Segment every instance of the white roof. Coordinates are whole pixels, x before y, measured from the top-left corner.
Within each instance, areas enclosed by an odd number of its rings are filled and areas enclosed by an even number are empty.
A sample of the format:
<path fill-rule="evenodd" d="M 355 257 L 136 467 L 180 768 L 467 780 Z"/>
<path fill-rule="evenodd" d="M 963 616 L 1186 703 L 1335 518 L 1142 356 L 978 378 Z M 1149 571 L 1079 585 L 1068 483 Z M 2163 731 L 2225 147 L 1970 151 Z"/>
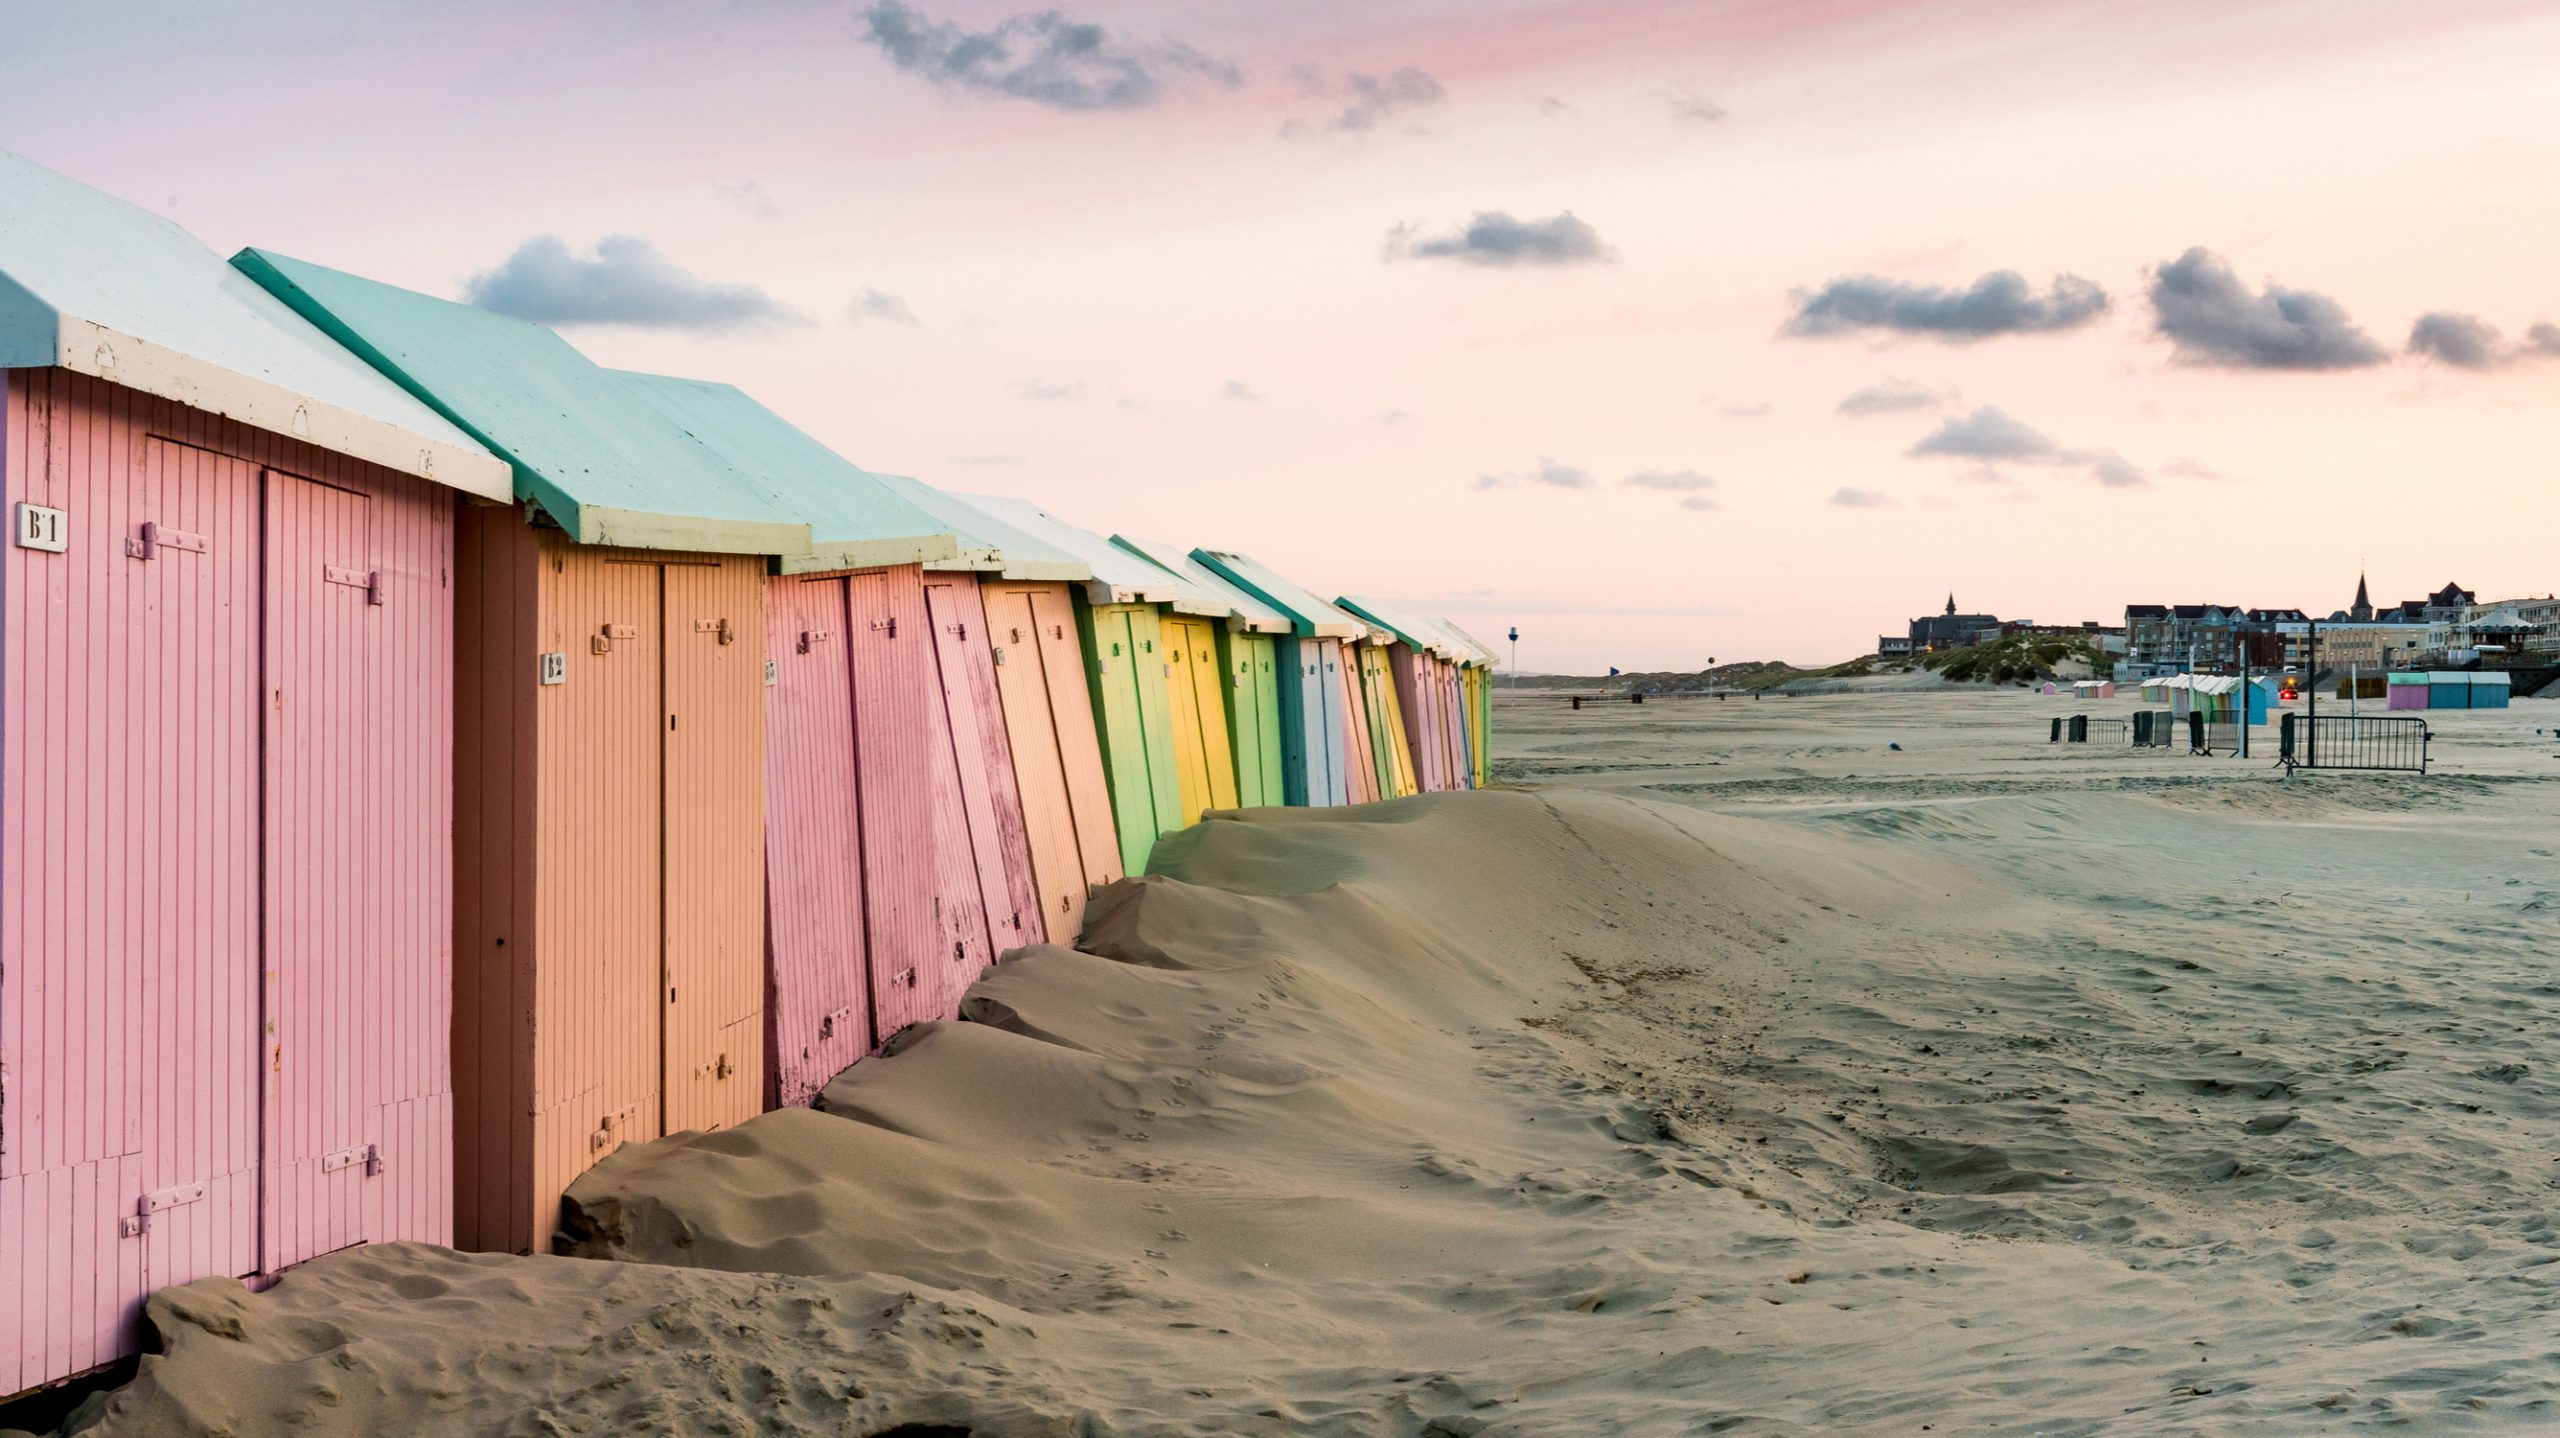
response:
<path fill-rule="evenodd" d="M 1439 620 L 1443 629 L 1474 652 L 1473 664 L 1477 667 L 1490 668 L 1496 667 L 1500 662 L 1495 652 L 1460 626 L 1445 617 Z"/>
<path fill-rule="evenodd" d="M 491 499 L 513 499 L 510 467 L 448 421 L 348 351 L 175 224 L 5 151 L 0 151 L 0 367 L 60 367 Z"/>
<path fill-rule="evenodd" d="M 905 476 L 879 475 L 880 481 L 904 499 L 953 530 L 959 553 L 955 558 L 926 563 L 925 569 L 991 572 L 1010 580 L 1086 582 L 1093 578 L 1091 566 L 1079 558 L 995 518 L 967 500 Z"/>
<path fill-rule="evenodd" d="M 969 495 L 961 497 L 969 504 L 996 519 L 1076 557 L 1091 566 L 1090 595 L 1094 603 L 1156 603 L 1168 605 L 1174 612 L 1228 619 L 1232 606 L 1141 554 L 1116 545 L 1099 534 L 1074 526 L 1031 501 L 999 496 Z"/>
<path fill-rule="evenodd" d="M 1290 617 L 1245 589 L 1224 578 L 1193 557 L 1189 549 L 1115 533 L 1111 542 L 1150 560 L 1231 607 L 1229 627 L 1243 632 L 1293 634 L 1295 626 Z"/>

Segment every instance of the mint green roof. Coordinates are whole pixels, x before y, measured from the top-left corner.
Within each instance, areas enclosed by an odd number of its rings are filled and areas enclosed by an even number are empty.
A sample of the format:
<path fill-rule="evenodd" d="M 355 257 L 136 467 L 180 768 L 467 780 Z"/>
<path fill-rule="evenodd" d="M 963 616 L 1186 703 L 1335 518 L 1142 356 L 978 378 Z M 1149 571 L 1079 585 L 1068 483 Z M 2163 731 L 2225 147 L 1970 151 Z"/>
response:
<path fill-rule="evenodd" d="M 0 150 L 0 368 L 58 367 L 489 498 L 506 498 L 510 491 L 506 466 L 465 433 L 325 335 L 176 224 L 12 154 Z"/>
<path fill-rule="evenodd" d="M 810 525 L 773 480 L 746 472 L 678 429 L 637 392 L 546 328 L 252 248 L 234 257 L 232 265 L 513 465 L 517 497 L 532 502 L 580 543 L 706 552 L 788 555 L 811 549 Z"/>
<path fill-rule="evenodd" d="M 1431 621 L 1370 601 L 1351 596 L 1343 596 L 1336 599 L 1337 606 L 1388 629 L 1410 648 L 1429 652 L 1443 659 L 1456 660 L 1461 655 L 1461 646 Z"/>
<path fill-rule="evenodd" d="M 778 485 L 791 509 L 809 522 L 813 536 L 810 550 L 781 558 L 784 573 L 814 573 L 949 560 L 960 551 L 952 529 L 900 495 L 878 476 L 868 473 L 732 385 L 624 371 L 610 371 L 672 423 L 736 468 Z"/>
<path fill-rule="evenodd" d="M 1295 624 L 1287 614 L 1195 559 L 1189 551 L 1178 546 L 1115 534 L 1110 542 L 1150 560 L 1184 579 L 1191 585 L 1230 607 L 1229 628 L 1250 632 L 1294 635 Z"/>
<path fill-rule="evenodd" d="M 1192 550 L 1193 557 L 1290 617 L 1300 637 L 1325 637 L 1356 640 L 1369 636 L 1372 626 L 1324 601 L 1239 552 L 1203 549 Z"/>

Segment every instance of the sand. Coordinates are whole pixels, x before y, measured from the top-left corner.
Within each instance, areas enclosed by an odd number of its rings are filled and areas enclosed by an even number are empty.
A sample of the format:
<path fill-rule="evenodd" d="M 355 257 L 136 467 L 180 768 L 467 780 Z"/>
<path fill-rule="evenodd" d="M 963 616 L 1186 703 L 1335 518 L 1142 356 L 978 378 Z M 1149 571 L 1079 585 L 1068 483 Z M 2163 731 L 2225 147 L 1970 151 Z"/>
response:
<path fill-rule="evenodd" d="M 152 1300 L 166 1352 L 76 1421 L 97 1434 L 1745 1434 L 2254 1434 L 2560 1432 L 2559 824 L 2554 707 L 2441 716 L 2438 778 L 2277 777 L 2253 762 L 2041 742 L 2044 717 L 2086 705 L 2011 692 L 1678 702 L 1573 711 L 1552 699 L 1502 705 L 1499 768 L 1518 788 L 1328 812 L 1219 816 L 1167 842 L 1154 875 L 1108 891 L 1080 950 L 1027 949 L 972 989 L 964 1022 L 925 1026 L 831 1084 L 821 1106 L 624 1150 L 576 1186 L 570 1258 L 499 1258 L 400 1244 L 324 1257 L 260 1295 L 208 1280 Z"/>

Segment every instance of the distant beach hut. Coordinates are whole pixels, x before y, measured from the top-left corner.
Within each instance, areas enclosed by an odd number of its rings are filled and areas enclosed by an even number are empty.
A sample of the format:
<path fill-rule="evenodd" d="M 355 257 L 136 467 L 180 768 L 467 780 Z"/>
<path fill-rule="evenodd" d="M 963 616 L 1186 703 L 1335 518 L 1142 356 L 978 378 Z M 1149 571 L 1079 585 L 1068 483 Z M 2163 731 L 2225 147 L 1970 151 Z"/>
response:
<path fill-rule="evenodd" d="M 527 1252 L 547 1247 L 567 1183 L 623 1143 L 736 1123 L 762 1110 L 765 1089 L 766 579 L 769 559 L 809 551 L 812 530 L 767 481 L 742 472 L 669 421 L 629 385 L 541 327 L 252 249 L 234 265 L 514 465 L 516 506 L 475 506 L 463 514 L 457 563 L 455 892 L 455 1241 L 460 1247 Z"/>
<path fill-rule="evenodd" d="M 1194 549 L 1192 558 L 1290 618 L 1299 642 L 1294 661 L 1281 670 L 1279 687 L 1284 783 L 1291 804 L 1337 805 L 1355 801 L 1352 774 L 1356 760 L 1349 743 L 1345 646 L 1368 633 L 1368 626 L 1241 552 Z"/>
<path fill-rule="evenodd" d="M 2431 689 L 2428 675 L 2422 672 L 2391 672 L 2388 676 L 2386 691 L 2386 707 L 2392 710 L 2421 710 L 2430 707 Z"/>
<path fill-rule="evenodd" d="M 1363 785 L 1367 798 L 1382 799 L 1408 796 L 1419 791 L 1412 776 L 1411 757 L 1402 740 L 1405 726 L 1387 655 L 1393 643 L 1392 631 L 1364 620 L 1365 634 L 1346 653 L 1346 672 L 1353 678 L 1346 699 L 1354 722 L 1351 736 L 1365 758 L 1365 765 L 1355 762 L 1354 785 Z"/>
<path fill-rule="evenodd" d="M 2469 707 L 2476 709 L 2509 709 L 2512 690 L 2512 676 L 2504 671 L 2481 671 L 2470 674 Z"/>
<path fill-rule="evenodd" d="M 1443 792 L 1461 787 L 1463 726 L 1458 697 L 1459 643 L 1431 622 L 1377 602 L 1346 596 L 1336 600 L 1338 607 L 1387 628 L 1394 637 L 1387 655 L 1404 721 L 1404 737 L 1416 786 L 1423 792 Z"/>
<path fill-rule="evenodd" d="M 1468 647 L 1470 656 L 1462 670 L 1463 687 L 1462 707 L 1471 759 L 1470 784 L 1480 788 L 1489 782 L 1489 754 L 1491 671 L 1499 661 L 1493 650 L 1454 622 L 1444 618 L 1439 622 L 1445 630 Z"/>
<path fill-rule="evenodd" d="M 2040 693 L 2047 696 L 2056 696 L 2060 691 L 2059 685 L 2055 681 L 2049 680 L 2041 684 Z"/>
<path fill-rule="evenodd" d="M 1283 670 L 1297 663 L 1299 644 L 1290 616 L 1209 568 L 1185 548 L 1116 534 L 1111 541 L 1162 566 L 1230 607 L 1231 614 L 1217 636 L 1229 731 L 1237 774 L 1237 803 L 1244 807 L 1272 807 L 1305 800 L 1291 800 L 1284 741 L 1285 718 L 1280 696 Z"/>
<path fill-rule="evenodd" d="M 0 1397 L 113 1363 L 143 1347 L 142 1301 L 155 1289 L 213 1275 L 260 1280 L 321 1253 L 369 1241 L 450 1242 L 454 558 L 456 493 L 501 500 L 511 492 L 505 462 L 313 328 L 175 225 L 0 151 L 0 465 L 14 536 L 0 552 L 0 867 Z"/>
<path fill-rule="evenodd" d="M 1092 578 L 1091 565 L 946 492 L 902 476 L 882 475 L 881 483 L 952 529 L 960 553 L 924 565 L 925 580 L 934 587 L 974 580 L 990 643 L 989 653 L 1027 831 L 1034 882 L 1051 942 L 1068 943 L 1078 933 L 1089 893 L 1126 873 L 1087 673 L 1088 657 L 1077 614 L 1080 593 Z"/>
<path fill-rule="evenodd" d="M 1095 533 L 1069 523 L 1035 503 L 1006 497 L 971 495 L 965 501 L 1088 563 L 1093 570 L 1085 611 L 1099 638 L 1093 645 L 1096 656 L 1107 660 L 1111 644 L 1127 644 L 1129 660 L 1109 677 L 1132 683 L 1143 692 L 1140 713 L 1161 712 L 1162 720 L 1132 729 L 1102 711 L 1105 743 L 1117 748 L 1119 733 L 1169 754 L 1173 778 L 1173 809 L 1158 832 L 1189 826 L 1211 809 L 1234 809 L 1238 803 L 1235 760 L 1229 733 L 1217 636 L 1232 611 L 1226 604 L 1152 561 Z M 1156 799 L 1152 770 L 1146 793 L 1120 801 L 1124 845 L 1134 798 Z M 1123 768 L 1111 765 L 1116 799 Z"/>
<path fill-rule="evenodd" d="M 2428 708 L 2440 710 L 2449 709 L 2466 709 L 2471 707 L 2471 675 L 2461 672 L 2433 672 L 2428 675 L 2429 693 Z"/>

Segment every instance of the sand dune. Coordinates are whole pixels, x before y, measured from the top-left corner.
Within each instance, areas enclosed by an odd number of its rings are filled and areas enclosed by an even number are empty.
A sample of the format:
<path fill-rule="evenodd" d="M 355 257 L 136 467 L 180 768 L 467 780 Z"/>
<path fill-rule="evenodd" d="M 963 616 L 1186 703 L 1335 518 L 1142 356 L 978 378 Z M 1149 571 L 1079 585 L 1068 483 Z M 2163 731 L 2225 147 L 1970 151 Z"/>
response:
<path fill-rule="evenodd" d="M 91 1432 L 1073 1434 L 2082 1434 L 2560 1430 L 2560 1117 L 2552 951 L 2560 881 L 2544 752 L 2485 724 L 2443 781 L 2273 782 L 2254 768 L 2018 743 L 2038 708 L 2004 695 L 1602 711 L 1514 706 L 1506 765 L 1551 787 L 1214 819 L 1165 843 L 1157 874 L 1108 891 L 1081 950 L 1028 949 L 971 990 L 964 1022 L 924 1026 L 831 1084 L 820 1107 L 624 1150 L 577 1184 L 566 1258 L 484 1258 L 404 1245 L 329 1256 L 258 1296 L 209 1280 L 153 1300 L 168 1353 L 83 1417 Z"/>

